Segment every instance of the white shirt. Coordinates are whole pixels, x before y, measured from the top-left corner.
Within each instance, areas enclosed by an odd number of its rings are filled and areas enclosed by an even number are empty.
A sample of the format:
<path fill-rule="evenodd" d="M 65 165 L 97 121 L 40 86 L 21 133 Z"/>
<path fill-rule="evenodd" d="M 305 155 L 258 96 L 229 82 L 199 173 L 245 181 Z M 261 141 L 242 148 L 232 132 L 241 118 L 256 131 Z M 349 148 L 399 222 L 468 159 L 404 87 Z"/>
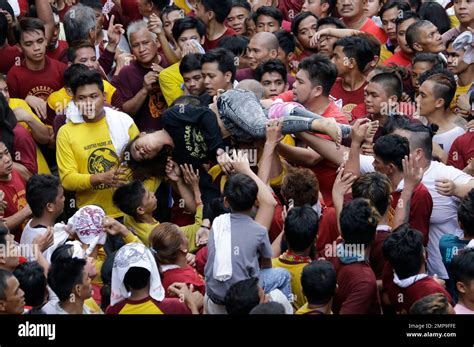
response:
<path fill-rule="evenodd" d="M 464 129 L 458 126 L 457 126 L 452 129 L 446 132 L 439 134 L 434 135 L 433 137 L 433 141 L 438 144 L 440 145 L 440 146 L 446 154 L 449 154 L 450 149 L 453 143 L 456 139 L 457 138 L 465 133 Z"/>
<path fill-rule="evenodd" d="M 20 14 L 20 7 L 18 1 L 19 0 L 7 0 L 8 4 L 9 3 L 13 10 L 15 17 L 18 17 Z"/>

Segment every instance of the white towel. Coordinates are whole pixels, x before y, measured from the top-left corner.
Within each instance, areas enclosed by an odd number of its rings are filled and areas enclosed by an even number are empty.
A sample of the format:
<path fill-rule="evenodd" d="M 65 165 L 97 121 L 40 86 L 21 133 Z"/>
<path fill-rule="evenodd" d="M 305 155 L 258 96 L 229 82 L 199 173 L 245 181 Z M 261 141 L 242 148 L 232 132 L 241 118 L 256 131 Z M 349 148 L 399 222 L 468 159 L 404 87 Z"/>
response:
<path fill-rule="evenodd" d="M 231 232 L 231 226 L 230 213 L 226 213 L 214 219 L 212 226 L 212 231 L 214 235 L 215 257 L 213 267 L 213 278 L 219 281 L 226 281 L 232 277 L 232 255 Z"/>
<path fill-rule="evenodd" d="M 87 205 L 80 208 L 68 221 L 68 225 L 77 236 L 82 243 L 89 245 L 95 244 L 91 248 L 98 244 L 105 245 L 107 234 L 102 225 L 103 218 L 105 217 L 105 213 L 103 209 L 94 205 Z"/>
<path fill-rule="evenodd" d="M 134 122 L 132 118 L 126 114 L 108 107 L 104 107 L 106 120 L 109 129 L 111 140 L 119 157 L 121 156 L 124 148 L 130 140 L 129 134 L 128 132 L 130 127 Z M 83 117 L 74 101 L 72 101 L 67 105 L 65 114 L 66 116 L 66 122 L 71 122 L 75 124 L 85 123 Z"/>
<path fill-rule="evenodd" d="M 394 276 L 393 283 L 402 288 L 406 288 L 410 286 L 416 282 L 428 276 L 427 274 L 419 274 L 403 279 L 404 280 L 399 279 L 398 275 L 394 272 Z"/>
<path fill-rule="evenodd" d="M 474 50 L 471 45 L 472 44 L 474 40 L 474 36 L 471 32 L 467 31 L 466 31 L 462 33 L 455 39 L 453 43 L 453 47 L 456 51 L 461 49 L 465 50 L 463 60 L 466 64 L 470 64 L 474 62 Z"/>
<path fill-rule="evenodd" d="M 129 297 L 130 295 L 123 282 L 125 275 L 131 267 L 138 267 L 146 269 L 150 272 L 150 296 L 157 301 L 162 301 L 166 295 L 162 285 L 156 262 L 150 250 L 141 243 L 131 243 L 123 246 L 118 250 L 115 256 L 112 273 L 111 288 L 111 305 L 114 305 Z"/>

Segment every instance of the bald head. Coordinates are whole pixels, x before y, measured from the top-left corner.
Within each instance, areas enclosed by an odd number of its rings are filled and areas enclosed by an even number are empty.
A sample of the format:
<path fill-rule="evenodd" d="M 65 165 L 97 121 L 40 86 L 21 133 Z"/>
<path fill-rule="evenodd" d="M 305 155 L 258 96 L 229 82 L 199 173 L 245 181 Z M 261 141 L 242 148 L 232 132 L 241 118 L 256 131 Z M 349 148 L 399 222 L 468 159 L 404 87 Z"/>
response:
<path fill-rule="evenodd" d="M 278 54 L 279 43 L 277 38 L 274 34 L 267 32 L 261 32 L 254 35 L 250 41 L 248 45 L 247 52 L 249 64 L 250 68 L 254 70 L 258 67 L 258 65 L 267 61 L 273 59 L 277 58 Z"/>

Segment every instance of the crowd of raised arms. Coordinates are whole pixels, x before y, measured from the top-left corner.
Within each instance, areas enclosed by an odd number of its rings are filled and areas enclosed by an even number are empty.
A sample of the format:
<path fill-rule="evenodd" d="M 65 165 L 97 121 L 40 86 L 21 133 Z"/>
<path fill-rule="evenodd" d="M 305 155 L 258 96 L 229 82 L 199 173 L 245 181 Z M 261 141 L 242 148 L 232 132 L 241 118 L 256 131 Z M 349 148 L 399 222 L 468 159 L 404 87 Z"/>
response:
<path fill-rule="evenodd" d="M 474 0 L 101 0 L 0 0 L 0 314 L 385 314 L 474 314 Z"/>

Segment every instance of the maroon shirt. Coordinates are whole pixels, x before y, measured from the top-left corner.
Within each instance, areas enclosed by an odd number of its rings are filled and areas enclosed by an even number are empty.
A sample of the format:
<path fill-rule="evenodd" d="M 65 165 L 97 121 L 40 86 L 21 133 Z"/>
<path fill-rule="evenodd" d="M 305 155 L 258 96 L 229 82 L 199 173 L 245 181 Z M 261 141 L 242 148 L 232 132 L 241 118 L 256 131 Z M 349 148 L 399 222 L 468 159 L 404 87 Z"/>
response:
<path fill-rule="evenodd" d="M 238 34 L 231 28 L 227 28 L 223 35 L 218 38 L 214 40 L 208 40 L 207 36 L 203 45 L 203 48 L 207 51 L 208 51 L 212 49 L 217 48 L 221 39 L 226 36 L 233 36 Z"/>
<path fill-rule="evenodd" d="M 14 134 L 14 138 L 13 149 L 15 153 L 12 153 L 12 159 L 26 167 L 32 174 L 36 174 L 38 171 L 37 159 L 36 154 L 36 144 L 30 132 L 20 125 L 18 123 L 13 130 Z"/>
<path fill-rule="evenodd" d="M 357 262 L 349 264 L 344 264 L 336 257 L 327 258 L 334 264 L 337 274 L 338 290 L 334 298 L 333 307 L 334 314 L 381 314 L 381 306 L 379 294 L 377 286 L 375 274 L 367 262 Z"/>
<path fill-rule="evenodd" d="M 291 22 L 297 14 L 299 14 L 301 11 L 304 0 L 279 0 L 277 8 L 279 9 L 283 16 L 283 19 Z"/>
<path fill-rule="evenodd" d="M 46 53 L 49 58 L 61 61 L 63 55 L 66 50 L 67 53 L 68 46 L 67 42 L 59 39 L 57 48 L 56 48 L 52 50 L 47 49 Z"/>
<path fill-rule="evenodd" d="M 448 158 L 448 165 L 454 166 L 460 170 L 464 170 L 464 169 L 474 158 L 474 132 L 470 131 L 458 137 L 452 144 Z"/>
<path fill-rule="evenodd" d="M 390 230 L 377 230 L 375 238 L 370 247 L 369 259 L 371 268 L 374 272 L 376 279 L 378 280 L 382 279 L 383 270 L 385 265 L 386 260 L 383 255 L 383 244 L 385 240 L 390 234 Z"/>
<path fill-rule="evenodd" d="M 368 82 L 365 82 L 359 89 L 352 91 L 346 91 L 342 85 L 343 79 L 339 77 L 336 80 L 330 91 L 330 95 L 336 99 L 334 100 L 342 99 L 343 111 L 349 112 L 355 107 L 359 104 L 364 102 L 364 90 Z M 348 107 L 351 109 L 346 109 Z"/>
<path fill-rule="evenodd" d="M 4 200 L 7 204 L 3 216 L 6 217 L 12 216 L 27 205 L 26 196 L 26 192 L 25 183 L 23 179 L 17 171 L 13 168 L 10 181 L 0 181 L 0 190 L 4 192 Z M 15 235 L 15 240 L 19 242 L 21 235 L 21 227 L 9 231 Z"/>
<path fill-rule="evenodd" d="M 152 95 L 148 95 L 138 112 L 132 116 L 137 126 L 140 131 L 158 130 L 162 128 L 160 118 L 167 105 L 157 82 L 156 85 L 156 93 Z M 136 61 L 132 61 L 129 65 L 123 68 L 113 81 L 114 85 L 117 89 L 116 93 L 119 93 L 121 100 L 125 103 L 135 96 L 143 86 L 144 76 L 150 71 L 152 71 L 151 68 L 145 68 Z"/>
<path fill-rule="evenodd" d="M 11 68 L 15 65 L 17 61 L 19 62 L 22 57 L 22 52 L 16 47 L 18 46 L 9 46 L 8 43 L 5 47 L 0 49 L 0 73 L 5 74 L 7 74 Z"/>

